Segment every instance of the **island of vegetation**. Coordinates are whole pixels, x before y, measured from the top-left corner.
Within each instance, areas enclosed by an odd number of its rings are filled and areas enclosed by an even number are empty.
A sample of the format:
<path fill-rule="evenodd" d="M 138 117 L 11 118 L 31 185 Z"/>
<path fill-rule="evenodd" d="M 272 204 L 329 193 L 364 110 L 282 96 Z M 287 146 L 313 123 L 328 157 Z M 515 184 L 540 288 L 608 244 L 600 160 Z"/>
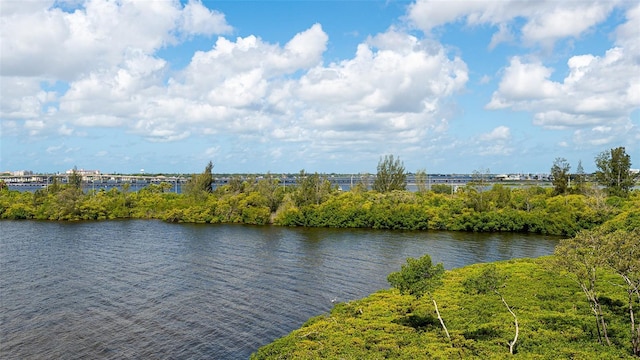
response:
<path fill-rule="evenodd" d="M 580 164 L 574 174 L 565 158 L 556 158 L 551 169 L 553 187 L 490 185 L 486 180 L 487 171 L 475 171 L 473 181 L 455 191 L 448 185 L 426 186 L 426 172 L 418 171 L 416 175 L 417 191 L 406 191 L 406 174 L 403 163 L 391 155 L 381 158 L 371 190 L 367 183 L 358 184 L 346 192 L 332 186 L 324 175 L 300 172 L 295 187 L 281 185 L 278 179 L 269 175 L 249 179 L 233 178 L 225 185 L 213 189 L 213 164 L 209 162 L 202 174 L 194 174 L 179 194 L 171 192 L 172 183 L 151 184 L 135 193 L 125 183 L 121 189 L 82 191 L 82 177 L 74 173 L 67 185 L 56 182 L 34 193 L 9 190 L 0 183 L 0 219 L 80 220 L 131 219 L 159 219 L 170 222 L 267 224 L 294 226 L 420 230 L 489 231 L 526 232 L 564 236 L 553 256 L 474 265 L 445 272 L 441 264 L 432 264 L 429 256 L 407 260 L 407 264 L 387 278 L 394 289 L 380 291 L 364 299 L 336 305 L 330 313 L 311 319 L 298 330 L 258 350 L 252 358 L 354 358 L 436 358 L 499 358 L 515 356 L 526 358 L 615 359 L 640 356 L 640 328 L 635 314 L 640 303 L 640 191 L 634 189 L 637 175 L 630 171 L 631 160 L 623 147 L 603 151 L 595 160 L 598 169 L 589 181 Z"/>

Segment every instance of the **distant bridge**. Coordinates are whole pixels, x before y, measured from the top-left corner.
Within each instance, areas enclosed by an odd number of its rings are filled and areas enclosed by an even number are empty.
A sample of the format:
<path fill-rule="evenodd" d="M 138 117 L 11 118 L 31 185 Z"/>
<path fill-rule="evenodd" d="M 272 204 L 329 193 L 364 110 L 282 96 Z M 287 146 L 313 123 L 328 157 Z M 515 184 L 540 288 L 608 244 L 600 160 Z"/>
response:
<path fill-rule="evenodd" d="M 184 184 L 191 178 L 191 174 L 167 176 L 163 175 L 131 175 L 109 174 L 82 174 L 83 187 L 87 188 L 96 187 L 119 187 L 125 184 L 130 184 L 134 190 L 142 188 L 150 184 L 156 184 L 167 183 L 172 184 L 175 189 Z M 54 182 L 55 177 L 60 184 L 68 184 L 72 174 L 36 174 L 32 175 L 1 175 L 0 180 L 12 188 L 18 188 L 26 186 L 31 188 L 38 187 L 46 187 Z M 321 174 L 320 176 L 328 180 L 334 185 L 343 188 L 350 188 L 358 184 L 364 184 L 370 187 L 376 179 L 375 174 L 359 174 L 331 175 Z M 424 180 L 427 187 L 439 184 L 456 186 L 463 186 L 475 179 L 469 174 L 428 174 Z M 524 183 L 547 181 L 536 177 L 519 178 L 506 178 L 500 175 L 486 175 L 482 180 L 488 183 L 498 183 L 506 181 Z M 235 178 L 239 178 L 243 181 L 250 179 L 260 180 L 265 177 L 260 175 L 232 175 L 218 176 L 214 175 L 214 187 L 225 185 Z M 282 186 L 289 186 L 296 185 L 298 174 L 284 174 L 279 176 L 271 174 L 273 178 L 278 180 Z M 417 186 L 416 176 L 412 174 L 407 176 L 407 185 L 409 189 Z"/>
<path fill-rule="evenodd" d="M 103 184 L 114 183 L 118 184 L 125 183 L 134 183 L 159 184 L 163 182 L 176 183 L 185 183 L 191 176 L 156 176 L 134 175 L 97 174 L 89 174 L 87 175 L 81 175 L 83 183 L 105 183 Z M 54 182 L 54 178 L 61 184 L 69 183 L 72 174 L 35 174 L 33 175 L 4 175 L 0 176 L 0 181 L 4 181 L 7 185 L 46 184 L 50 184 Z"/>

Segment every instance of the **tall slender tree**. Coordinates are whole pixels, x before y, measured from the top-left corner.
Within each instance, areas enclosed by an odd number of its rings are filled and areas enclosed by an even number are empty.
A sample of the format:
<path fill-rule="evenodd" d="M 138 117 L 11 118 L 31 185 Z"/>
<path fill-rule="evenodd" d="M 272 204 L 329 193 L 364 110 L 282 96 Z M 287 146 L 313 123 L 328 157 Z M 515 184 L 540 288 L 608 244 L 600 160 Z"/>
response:
<path fill-rule="evenodd" d="M 634 186 L 637 175 L 630 173 L 631 162 L 630 155 L 626 154 L 625 147 L 619 147 L 602 152 L 596 157 L 595 162 L 598 169 L 595 174 L 596 180 L 599 184 L 605 187 L 609 195 L 625 197 L 628 196 L 630 189 Z"/>
<path fill-rule="evenodd" d="M 476 211 L 484 211 L 488 210 L 488 202 L 485 198 L 484 193 L 489 185 L 489 177 L 490 169 L 486 168 L 487 169 L 474 170 L 472 174 L 472 181 L 468 183 L 468 190 L 469 199 L 473 206 Z"/>
<path fill-rule="evenodd" d="M 596 321 L 596 327 L 598 335 L 598 339 L 602 344 L 603 338 L 607 345 L 612 345 L 608 336 L 607 325 L 602 309 L 600 298 L 596 284 L 597 281 L 598 269 L 607 263 L 604 257 L 605 251 L 605 245 L 602 239 L 602 230 L 583 230 L 577 234 L 574 238 L 562 240 L 556 247 L 554 252 L 557 265 L 568 272 L 573 280 L 580 286 L 588 301 Z"/>
<path fill-rule="evenodd" d="M 515 346 L 519 336 L 519 325 L 517 317 L 515 313 L 506 301 L 500 290 L 505 285 L 506 277 L 498 271 L 495 264 L 489 264 L 484 267 L 482 271 L 478 276 L 469 278 L 464 281 L 463 284 L 467 292 L 482 294 L 493 293 L 499 296 L 502 302 L 514 319 L 515 329 L 515 335 L 513 341 L 508 341 L 510 354 L 514 354 Z"/>
<path fill-rule="evenodd" d="M 582 194 L 585 192 L 586 175 L 581 161 L 579 161 L 576 170 L 576 172 L 573 178 L 574 178 L 574 183 L 573 187 L 577 193 Z"/>
<path fill-rule="evenodd" d="M 554 194 L 558 195 L 565 194 L 569 187 L 569 176 L 570 166 L 565 158 L 558 157 L 555 160 L 551 169 L 552 181 L 554 188 Z"/>
<path fill-rule="evenodd" d="M 202 190 L 209 193 L 212 192 L 213 186 L 213 176 L 212 171 L 214 166 L 212 162 L 213 161 L 209 161 L 204 171 L 201 175 L 200 184 Z"/>
<path fill-rule="evenodd" d="M 78 171 L 76 166 L 74 166 L 68 179 L 70 185 L 77 189 L 80 189 L 82 185 L 82 176 Z"/>
<path fill-rule="evenodd" d="M 198 197 L 203 196 L 207 194 L 212 192 L 213 180 L 212 170 L 213 168 L 213 164 L 210 160 L 202 174 L 193 174 L 189 181 L 185 184 L 184 193 L 191 195 Z"/>
<path fill-rule="evenodd" d="M 396 158 L 392 155 L 385 155 L 379 162 L 377 168 L 377 174 L 373 186 L 373 190 L 384 193 L 385 192 L 390 192 L 396 190 L 406 190 L 406 176 L 404 164 L 399 158 Z"/>
<path fill-rule="evenodd" d="M 628 309 L 630 322 L 632 350 L 635 356 L 640 356 L 640 325 L 636 324 L 634 305 L 640 301 L 640 229 L 637 228 L 630 232 L 619 230 L 615 232 L 605 235 L 601 241 L 605 243 L 605 248 L 603 254 L 607 265 L 619 275 L 623 279 L 627 293 Z"/>
<path fill-rule="evenodd" d="M 417 189 L 418 192 L 423 193 L 429 190 L 428 187 L 427 180 L 428 176 L 425 169 L 419 169 L 415 174 L 415 181 Z"/>

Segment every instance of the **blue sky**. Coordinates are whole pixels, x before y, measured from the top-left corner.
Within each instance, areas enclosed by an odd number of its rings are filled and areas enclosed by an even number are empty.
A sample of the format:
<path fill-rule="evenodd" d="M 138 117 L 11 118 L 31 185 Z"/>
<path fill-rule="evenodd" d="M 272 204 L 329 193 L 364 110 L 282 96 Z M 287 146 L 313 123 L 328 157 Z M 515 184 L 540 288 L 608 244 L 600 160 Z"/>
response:
<path fill-rule="evenodd" d="M 548 172 L 556 157 L 566 158 L 575 170 L 580 160 L 586 171 L 595 171 L 594 158 L 599 152 L 624 145 L 635 169 L 640 167 L 640 5 L 635 1 L 432 1 L 228 1 L 92 0 L 40 1 L 0 0 L 0 171 L 62 172 L 73 167 L 123 173 L 180 173 L 200 172 L 211 159 L 217 173 L 312 172 L 343 173 L 374 172 L 380 157 L 390 153 L 400 157 L 409 172 L 424 169 L 430 173 L 465 173 L 488 169 L 491 173 Z"/>

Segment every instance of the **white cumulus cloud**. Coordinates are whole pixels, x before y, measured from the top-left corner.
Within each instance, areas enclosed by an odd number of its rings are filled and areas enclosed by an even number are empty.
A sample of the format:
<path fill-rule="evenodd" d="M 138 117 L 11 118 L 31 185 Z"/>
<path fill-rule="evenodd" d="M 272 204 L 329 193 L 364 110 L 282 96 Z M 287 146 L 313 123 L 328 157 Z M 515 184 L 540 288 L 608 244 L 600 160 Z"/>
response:
<path fill-rule="evenodd" d="M 568 73 L 559 81 L 550 80 L 554 70 L 537 60 L 527 60 L 514 56 L 504 71 L 498 88 L 487 105 L 487 109 L 503 109 L 508 108 L 533 112 L 533 124 L 552 129 L 574 129 L 574 140 L 583 143 L 598 145 L 632 137 L 639 132 L 638 125 L 632 122 L 631 114 L 640 107 L 640 57 L 637 52 L 637 36 L 634 41 L 629 38 L 638 34 L 637 22 L 640 17 L 639 5 L 627 11 L 627 21 L 617 29 L 617 46 L 611 48 L 602 54 L 583 54 L 570 57 L 567 62 Z"/>
<path fill-rule="evenodd" d="M 510 155 L 514 150 L 511 144 L 512 137 L 510 128 L 506 126 L 498 126 L 488 133 L 484 133 L 477 136 L 474 142 L 475 146 L 474 148 L 478 155 L 485 156 L 498 155 L 503 156 Z"/>
<path fill-rule="evenodd" d="M 467 1 L 419 0 L 409 6 L 408 17 L 416 26 L 427 33 L 438 27 L 451 23 L 461 22 L 469 26 L 488 25 L 497 26 L 498 30 L 491 41 L 490 47 L 495 47 L 499 42 L 511 40 L 513 32 L 508 27 L 519 27 L 518 32 L 523 43 L 531 45 L 537 44 L 546 47 L 552 46 L 557 40 L 569 37 L 577 37 L 605 20 L 612 10 L 622 2 L 609 0 L 593 1 L 557 1 L 553 0 L 539 1 L 527 1 L 511 0 L 505 1 L 483 0 Z"/>
<path fill-rule="evenodd" d="M 176 1 L 120 1 L 92 0 L 85 2 L 73 12 L 66 12 L 48 3 L 37 1 L 8 1 L 2 3 L 0 27 L 0 76 L 28 76 L 72 80 L 97 69 L 118 65 L 131 48 L 150 54 L 162 47 L 174 42 L 175 33 L 202 34 L 228 33 L 231 29 L 221 14 L 207 10 L 199 1 L 190 1 L 184 8 Z"/>
<path fill-rule="evenodd" d="M 249 136 L 259 142 L 274 140 L 289 142 L 305 141 L 319 148 L 336 148 L 343 142 L 370 144 L 389 139 L 398 143 L 419 142 L 430 131 L 441 128 L 443 103 L 456 92 L 463 89 L 468 79 L 466 64 L 458 57 L 450 58 L 442 45 L 429 41 L 422 41 L 405 33 L 390 31 L 371 38 L 366 43 L 360 44 L 354 57 L 337 63 L 322 65 L 322 56 L 329 38 L 318 23 L 297 34 L 282 46 L 265 42 L 254 35 L 232 40 L 222 37 L 218 38 L 211 50 L 196 52 L 188 66 L 170 79 L 166 87 L 151 86 L 137 90 L 136 94 L 149 91 L 143 103 L 125 99 L 123 106 L 128 104 L 138 109 L 132 131 L 156 140 L 181 139 L 185 128 L 198 127 L 189 133 L 210 133 L 223 132 Z M 101 82 L 110 86 L 112 94 L 117 84 L 115 79 Z M 120 103 L 114 97 L 112 113 Z M 302 72 L 300 77 L 290 77 L 294 72 Z"/>
<path fill-rule="evenodd" d="M 491 131 L 492 132 L 482 134 L 479 136 L 479 140 L 484 141 L 490 141 L 507 140 L 511 138 L 511 134 L 509 128 L 505 126 L 500 126 L 495 128 Z"/>
<path fill-rule="evenodd" d="M 182 11 L 178 21 L 180 30 L 189 35 L 193 35 L 200 34 L 205 35 L 230 33 L 233 29 L 230 25 L 227 24 L 224 14 L 219 12 L 210 10 L 203 5 L 201 1 L 189 0 Z"/>
<path fill-rule="evenodd" d="M 570 58 L 568 62 L 569 74 L 561 81 L 553 81 L 549 79 L 553 70 L 537 62 L 524 63 L 518 58 L 514 58 L 506 69 L 497 91 L 495 91 L 487 107 L 491 109 L 510 108 L 534 112 L 534 123 L 541 126 L 558 128 L 575 127 L 613 123 L 629 123 L 631 112 L 640 107 L 640 98 L 638 88 L 640 81 L 640 63 L 633 61 L 633 55 L 627 53 L 626 49 L 616 47 L 609 50 L 603 56 L 581 55 Z"/>

